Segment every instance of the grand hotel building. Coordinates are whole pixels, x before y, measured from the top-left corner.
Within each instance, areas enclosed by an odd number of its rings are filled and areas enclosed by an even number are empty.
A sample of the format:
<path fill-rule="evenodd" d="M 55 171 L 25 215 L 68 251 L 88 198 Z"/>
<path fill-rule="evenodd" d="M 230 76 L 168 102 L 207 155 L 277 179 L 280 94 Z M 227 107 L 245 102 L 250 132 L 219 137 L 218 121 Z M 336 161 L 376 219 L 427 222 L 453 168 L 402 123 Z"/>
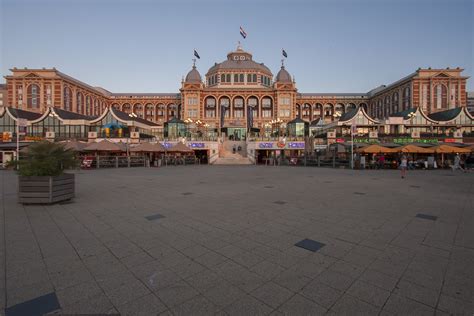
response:
<path fill-rule="evenodd" d="M 367 92 L 355 93 L 303 93 L 298 91 L 294 79 L 283 65 L 275 76 L 265 64 L 254 61 L 252 54 L 238 46 L 236 50 L 227 54 L 227 59 L 212 66 L 203 78 L 195 65 L 183 79 L 180 91 L 172 93 L 114 93 L 100 87 L 94 87 L 67 75 L 56 69 L 25 69 L 13 68 L 10 75 L 5 76 L 6 82 L 6 90 L 3 100 L 3 105 L 34 112 L 44 113 L 49 106 L 90 116 L 98 116 L 109 107 L 128 113 L 135 113 L 138 117 L 151 121 L 160 125 L 174 117 L 201 122 L 216 130 L 229 129 L 243 134 L 251 128 L 260 129 L 273 120 L 279 119 L 283 122 L 287 122 L 297 117 L 309 122 L 319 119 L 328 123 L 336 119 L 353 108 L 362 107 L 369 116 L 378 119 L 386 119 L 392 114 L 412 108 L 419 108 L 428 114 L 467 105 L 466 81 L 468 77 L 462 75 L 463 69 L 458 68 L 434 69 L 419 69 L 407 76 L 387 86 L 383 85 Z"/>

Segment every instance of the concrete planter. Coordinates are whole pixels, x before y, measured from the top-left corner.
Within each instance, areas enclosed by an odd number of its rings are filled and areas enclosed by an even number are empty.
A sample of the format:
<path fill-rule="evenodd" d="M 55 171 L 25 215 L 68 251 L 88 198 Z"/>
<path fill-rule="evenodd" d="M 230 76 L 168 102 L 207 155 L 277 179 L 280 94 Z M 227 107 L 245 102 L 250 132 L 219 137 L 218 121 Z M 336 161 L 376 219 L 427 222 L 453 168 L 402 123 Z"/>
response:
<path fill-rule="evenodd" d="M 19 203 L 26 204 L 47 204 L 54 203 L 71 199 L 75 196 L 75 174 L 63 174 L 63 175 L 51 177 L 52 176 L 19 176 L 18 197 Z"/>

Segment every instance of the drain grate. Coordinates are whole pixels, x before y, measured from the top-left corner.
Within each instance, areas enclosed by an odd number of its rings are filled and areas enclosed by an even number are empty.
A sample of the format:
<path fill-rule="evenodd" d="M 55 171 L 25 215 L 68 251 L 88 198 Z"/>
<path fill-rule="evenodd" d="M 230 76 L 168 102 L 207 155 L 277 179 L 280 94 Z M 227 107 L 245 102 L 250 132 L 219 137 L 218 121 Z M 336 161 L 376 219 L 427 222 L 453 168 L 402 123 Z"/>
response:
<path fill-rule="evenodd" d="M 283 205 L 287 203 L 286 201 L 275 201 L 274 203 L 276 204 Z"/>
<path fill-rule="evenodd" d="M 410 187 L 415 188 L 420 188 L 420 186 L 416 185 L 410 185 Z"/>
<path fill-rule="evenodd" d="M 145 220 L 146 219 L 150 221 L 155 220 L 166 217 L 160 214 L 152 214 L 154 215 L 145 216 Z"/>
<path fill-rule="evenodd" d="M 326 245 L 325 244 L 314 240 L 308 239 L 304 239 L 295 244 L 295 246 L 314 252 L 316 252 Z"/>
<path fill-rule="evenodd" d="M 436 216 L 426 214 L 422 214 L 420 213 L 415 216 L 418 218 L 420 218 L 429 220 L 433 220 L 433 221 L 437 220 L 438 217 Z"/>
<path fill-rule="evenodd" d="M 5 315 L 8 316 L 39 315 L 47 314 L 60 309 L 60 307 L 55 291 L 54 292 L 38 297 L 34 299 L 15 305 L 5 309 Z"/>
<path fill-rule="evenodd" d="M 366 193 L 360 192 L 354 192 L 354 194 L 359 195 L 366 195 Z"/>
<path fill-rule="evenodd" d="M 274 188 L 274 186 L 264 186 L 264 188 L 271 189 L 269 188 Z"/>
<path fill-rule="evenodd" d="M 191 195 L 194 193 L 190 192 L 186 192 L 182 193 L 182 195 Z"/>

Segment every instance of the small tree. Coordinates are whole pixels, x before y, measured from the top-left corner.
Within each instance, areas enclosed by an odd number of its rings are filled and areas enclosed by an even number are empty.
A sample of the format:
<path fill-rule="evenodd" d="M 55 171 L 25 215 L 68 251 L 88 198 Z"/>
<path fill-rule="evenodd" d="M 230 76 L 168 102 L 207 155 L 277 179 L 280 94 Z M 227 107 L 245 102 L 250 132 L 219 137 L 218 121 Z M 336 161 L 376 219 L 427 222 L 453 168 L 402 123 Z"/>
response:
<path fill-rule="evenodd" d="M 13 166 L 18 166 L 18 173 L 22 176 L 57 176 L 62 174 L 65 169 L 73 168 L 77 166 L 78 160 L 74 151 L 66 148 L 61 144 L 44 141 L 32 144 L 28 147 L 23 159 L 12 162 Z"/>

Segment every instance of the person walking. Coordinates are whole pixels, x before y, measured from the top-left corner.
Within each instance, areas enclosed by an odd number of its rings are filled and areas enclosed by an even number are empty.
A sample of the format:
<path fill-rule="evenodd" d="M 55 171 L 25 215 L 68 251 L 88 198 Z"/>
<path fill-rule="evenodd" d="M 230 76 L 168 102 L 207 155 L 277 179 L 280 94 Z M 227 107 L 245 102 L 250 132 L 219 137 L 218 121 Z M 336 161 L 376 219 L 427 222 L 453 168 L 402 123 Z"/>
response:
<path fill-rule="evenodd" d="M 363 171 L 365 169 L 366 163 L 366 157 L 363 155 L 361 155 L 360 158 L 360 167 Z"/>
<path fill-rule="evenodd" d="M 453 171 L 458 170 L 458 169 L 465 172 L 465 171 L 461 165 L 461 159 L 459 153 L 457 153 L 454 160 L 454 164 L 452 168 Z"/>
<path fill-rule="evenodd" d="M 384 169 L 385 162 L 385 158 L 384 154 L 380 154 L 378 161 L 379 165 L 379 169 Z"/>
<path fill-rule="evenodd" d="M 402 179 L 405 178 L 406 174 L 407 166 L 407 158 L 404 154 L 401 158 L 400 166 L 401 172 L 401 177 Z"/>

